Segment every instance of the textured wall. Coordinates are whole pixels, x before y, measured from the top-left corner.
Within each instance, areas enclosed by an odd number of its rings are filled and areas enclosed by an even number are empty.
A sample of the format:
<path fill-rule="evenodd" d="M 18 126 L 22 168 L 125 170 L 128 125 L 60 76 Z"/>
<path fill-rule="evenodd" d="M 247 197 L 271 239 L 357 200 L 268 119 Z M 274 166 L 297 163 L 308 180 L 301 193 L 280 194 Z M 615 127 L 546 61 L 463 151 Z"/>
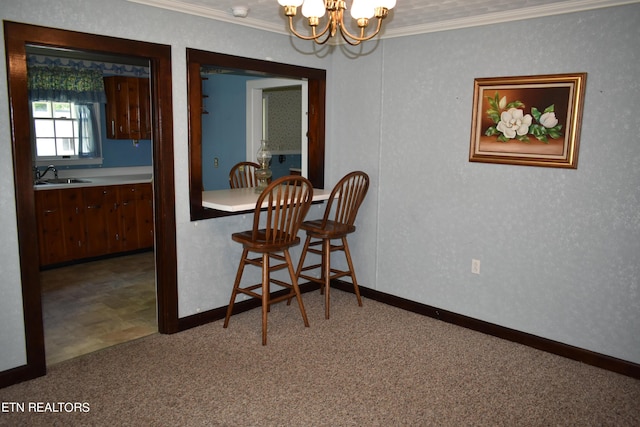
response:
<path fill-rule="evenodd" d="M 640 4 L 533 20 L 387 40 L 378 56 L 382 67 L 380 111 L 378 117 L 365 108 L 351 108 L 372 81 L 354 78 L 360 65 L 367 70 L 368 62 L 336 57 L 333 112 L 336 117 L 349 117 L 349 126 L 333 126 L 331 162 L 344 158 L 355 162 L 359 151 L 366 159 L 379 154 L 379 168 L 375 170 L 378 194 L 377 241 L 369 246 L 370 236 L 359 234 L 356 239 L 362 240 L 359 265 L 365 265 L 363 283 L 385 292 L 544 337 L 627 360 L 640 362 L 640 261 L 640 147 L 637 142 L 640 75 Z M 563 73 L 588 72 L 578 170 L 468 163 L 473 86 L 476 77 Z M 481 275 L 471 275 L 471 258 L 481 259 Z M 371 59 L 372 75 L 378 72 Z M 376 233 L 372 223 L 366 231 Z"/>

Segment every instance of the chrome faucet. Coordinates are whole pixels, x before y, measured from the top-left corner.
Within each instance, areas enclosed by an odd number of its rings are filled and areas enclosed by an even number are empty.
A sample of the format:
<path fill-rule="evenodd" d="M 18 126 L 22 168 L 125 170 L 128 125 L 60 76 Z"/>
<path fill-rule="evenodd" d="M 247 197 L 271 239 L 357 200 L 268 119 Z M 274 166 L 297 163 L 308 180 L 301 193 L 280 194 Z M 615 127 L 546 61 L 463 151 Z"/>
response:
<path fill-rule="evenodd" d="M 49 171 L 53 171 L 54 175 L 54 176 L 57 180 L 58 176 L 58 172 L 54 165 L 49 165 L 41 174 L 37 167 L 34 167 L 35 176 L 36 180 L 38 180 L 44 177 Z"/>

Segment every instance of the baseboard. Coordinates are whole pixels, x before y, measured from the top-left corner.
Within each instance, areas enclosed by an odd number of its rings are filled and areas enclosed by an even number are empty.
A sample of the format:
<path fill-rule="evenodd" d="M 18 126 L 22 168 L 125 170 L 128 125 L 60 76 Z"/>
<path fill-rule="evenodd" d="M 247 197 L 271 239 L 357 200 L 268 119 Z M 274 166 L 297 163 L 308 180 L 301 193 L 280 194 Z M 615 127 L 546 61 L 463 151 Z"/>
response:
<path fill-rule="evenodd" d="M 178 325 L 179 331 L 181 331 L 199 326 L 225 318 L 226 314 L 227 306 L 218 308 L 185 317 L 178 320 Z M 260 307 L 262 303 L 257 299 L 252 298 L 247 300 L 241 301 L 234 304 L 233 314 L 236 314 Z M 319 285 L 314 283 L 304 283 L 299 286 L 301 293 L 304 293 L 319 289 Z M 284 289 L 271 294 L 275 297 L 285 294 L 288 290 Z"/>
<path fill-rule="evenodd" d="M 640 364 L 638 364 L 587 350 L 509 328 L 448 311 L 364 287 L 360 286 L 360 292 L 362 296 L 389 305 L 469 329 L 514 342 L 624 375 L 640 380 Z M 226 306 L 178 319 L 179 331 L 203 325 L 224 318 L 226 314 Z M 235 303 L 233 315 L 239 313 L 260 307 L 260 301 L 256 299 L 251 299 Z M 353 284 L 335 279 L 330 286 L 343 291 L 353 293 Z M 320 288 L 316 283 L 304 283 L 299 286 L 303 294 Z M 274 292 L 274 297 L 283 294 L 286 290 Z"/>
<path fill-rule="evenodd" d="M 640 364 L 627 361 L 587 350 L 516 330 L 455 313 L 360 286 L 361 295 L 376 301 L 459 326 L 524 345 L 564 357 L 634 378 L 640 379 Z M 353 293 L 353 285 L 349 282 L 339 281 L 332 281 L 332 287 L 344 291 Z"/>
<path fill-rule="evenodd" d="M 37 378 L 46 374 L 46 368 L 30 365 L 24 365 L 0 372 L 0 389 L 22 382 Z"/>

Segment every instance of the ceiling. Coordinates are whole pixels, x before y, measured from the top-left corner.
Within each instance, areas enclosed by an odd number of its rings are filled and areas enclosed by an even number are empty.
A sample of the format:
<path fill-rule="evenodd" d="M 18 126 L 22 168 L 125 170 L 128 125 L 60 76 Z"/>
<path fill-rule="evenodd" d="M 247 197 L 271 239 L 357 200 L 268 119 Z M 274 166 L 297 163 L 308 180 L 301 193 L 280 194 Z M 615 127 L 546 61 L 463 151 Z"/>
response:
<path fill-rule="evenodd" d="M 640 2 L 640 0 L 397 0 L 397 4 L 385 20 L 380 38 L 389 38 L 504 22 L 567 13 Z M 281 7 L 276 0 L 128 0 L 128 1 L 199 16 L 207 18 L 284 34 L 288 34 L 288 24 Z M 248 7 L 248 17 L 235 17 L 232 10 L 237 6 Z M 301 33 L 305 29 L 298 9 L 297 28 Z M 347 0 L 348 8 L 352 1 Z M 351 16 L 346 12 L 345 18 Z"/>

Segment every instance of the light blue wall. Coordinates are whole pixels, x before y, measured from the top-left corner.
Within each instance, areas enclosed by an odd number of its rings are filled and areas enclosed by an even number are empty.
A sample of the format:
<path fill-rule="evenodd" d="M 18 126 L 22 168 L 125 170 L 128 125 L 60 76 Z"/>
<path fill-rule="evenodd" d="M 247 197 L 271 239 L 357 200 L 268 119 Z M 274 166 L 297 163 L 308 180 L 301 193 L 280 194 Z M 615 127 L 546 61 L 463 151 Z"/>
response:
<path fill-rule="evenodd" d="M 245 76 L 223 75 L 215 75 L 203 81 L 203 93 L 209 97 L 204 100 L 208 113 L 202 116 L 203 158 L 203 184 L 205 190 L 213 190 L 229 188 L 228 176 L 232 166 L 246 159 L 246 81 L 250 79 Z M 214 163 L 214 158 L 218 158 L 218 167 Z"/>
<path fill-rule="evenodd" d="M 152 140 L 138 140 L 136 145 L 132 140 L 119 140 L 107 139 L 106 134 L 105 112 L 101 108 L 101 124 L 103 161 L 102 168 L 126 167 L 141 166 L 152 166 Z"/>
<path fill-rule="evenodd" d="M 203 189 L 208 190 L 213 190 L 229 188 L 228 176 L 231 169 L 235 164 L 246 160 L 246 82 L 257 78 L 253 77 L 219 74 L 214 74 L 202 82 L 203 92 L 207 97 L 203 101 L 208 113 L 202 116 L 202 129 Z M 280 164 L 279 156 L 274 155 L 271 164 L 272 175 L 273 179 L 289 174 L 289 167 L 301 168 L 301 155 L 286 155 Z M 218 160 L 217 166 L 214 159 Z"/>
<path fill-rule="evenodd" d="M 640 148 L 637 143 L 639 86 L 640 5 L 625 6 L 554 17 L 365 43 L 362 56 L 354 60 L 340 51 L 315 53 L 313 44 L 282 36 L 124 1 L 60 0 L 52 10 L 33 0 L 4 0 L 0 19 L 172 45 L 172 51 L 179 315 L 183 317 L 227 304 L 241 248 L 230 240 L 230 233 L 248 228 L 250 217 L 237 216 L 194 222 L 189 221 L 188 178 L 188 130 L 185 53 L 186 47 L 328 69 L 327 108 L 326 187 L 334 185 L 345 172 L 360 168 L 370 174 L 373 182 L 357 223 L 358 231 L 350 240 L 362 285 L 640 364 L 639 320 L 640 240 Z M 575 72 L 589 72 L 578 170 L 567 170 L 471 163 L 467 162 L 474 77 Z M 0 221 L 4 239 L 0 249 L 0 267 L 4 275 L 0 289 L 0 371 L 25 364 L 13 174 L 0 174 Z M 0 170 L 12 170 L 8 105 L 0 104 Z M 7 99 L 4 42 L 0 70 L 0 98 Z M 482 275 L 470 275 L 471 257 L 482 260 Z M 310 216 L 320 216 L 321 207 L 313 206 Z"/>
<path fill-rule="evenodd" d="M 581 13 L 387 40 L 382 49 L 364 60 L 335 56 L 331 106 L 335 124 L 329 128 L 331 145 L 328 162 L 343 171 L 356 166 L 371 167 L 377 200 L 369 199 L 354 249 L 364 284 L 385 292 L 525 332 L 627 360 L 640 362 L 640 151 L 637 136 L 640 120 L 637 110 L 640 100 L 640 4 Z M 588 72 L 578 169 L 572 170 L 468 162 L 473 86 L 476 77 L 563 73 Z M 481 275 L 471 275 L 471 258 L 481 259 Z M 354 99 L 361 105 L 378 105 L 379 111 L 353 108 Z M 362 69 L 372 70 L 371 77 L 363 80 Z M 380 98 L 361 100 L 364 93 Z"/>

